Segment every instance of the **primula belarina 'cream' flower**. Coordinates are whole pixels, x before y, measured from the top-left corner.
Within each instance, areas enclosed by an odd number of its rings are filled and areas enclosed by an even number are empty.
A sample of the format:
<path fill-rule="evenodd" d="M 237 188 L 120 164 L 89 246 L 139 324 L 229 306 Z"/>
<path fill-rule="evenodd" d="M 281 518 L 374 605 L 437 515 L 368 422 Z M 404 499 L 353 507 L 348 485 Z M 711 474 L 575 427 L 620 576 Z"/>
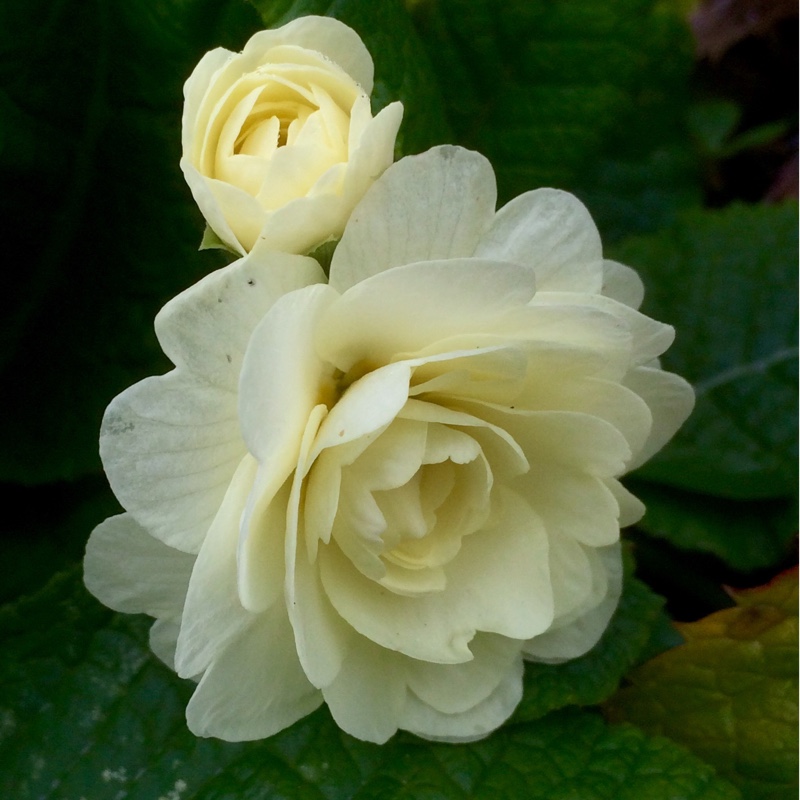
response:
<path fill-rule="evenodd" d="M 341 234 L 350 212 L 376 177 L 392 163 L 395 140 L 402 116 L 402 105 L 394 102 L 372 118 L 369 96 L 373 82 L 373 63 L 360 37 L 351 29 L 335 19 L 309 16 L 297 19 L 278 29 L 262 31 L 253 36 L 239 55 L 220 48 L 205 54 L 186 83 L 181 167 L 194 196 L 211 229 L 229 246 L 243 255 L 258 244 L 280 252 L 302 253 Z"/>
<path fill-rule="evenodd" d="M 505 721 L 521 697 L 523 659 L 554 662 L 582 655 L 598 641 L 617 603 L 621 582 L 619 528 L 639 518 L 643 507 L 616 480 L 664 445 L 692 408 L 693 392 L 683 380 L 660 369 L 656 360 L 674 338 L 672 329 L 636 312 L 642 284 L 630 269 L 602 259 L 599 236 L 585 208 L 572 195 L 547 189 L 525 193 L 496 213 L 494 173 L 483 156 L 444 146 L 398 162 L 378 180 L 355 210 L 333 258 L 329 285 L 315 261 L 298 255 L 251 256 L 209 276 L 168 304 L 156 319 L 159 339 L 176 370 L 136 384 L 113 401 L 104 420 L 100 445 L 109 480 L 128 513 L 109 519 L 93 532 L 86 558 L 86 582 L 92 592 L 115 609 L 153 614 L 152 648 L 182 676 L 200 679 L 186 714 L 193 732 L 234 740 L 266 737 L 326 702 L 339 726 L 357 737 L 381 743 L 400 727 L 430 738 L 460 741 L 481 737 Z"/>

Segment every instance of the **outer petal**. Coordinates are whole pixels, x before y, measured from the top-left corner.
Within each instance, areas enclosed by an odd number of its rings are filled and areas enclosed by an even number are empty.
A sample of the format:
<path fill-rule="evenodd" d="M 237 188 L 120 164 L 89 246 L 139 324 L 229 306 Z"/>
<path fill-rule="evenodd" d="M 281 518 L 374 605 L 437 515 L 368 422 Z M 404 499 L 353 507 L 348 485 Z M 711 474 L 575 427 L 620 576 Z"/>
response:
<path fill-rule="evenodd" d="M 535 271 L 538 291 L 564 291 L 599 292 L 602 284 L 602 247 L 598 231 L 587 209 L 574 195 L 559 190 L 546 188 L 528 192 L 515 198 L 498 211 L 488 230 L 483 234 L 475 252 L 476 257 L 514 262 L 531 266 Z"/>
<path fill-rule="evenodd" d="M 355 209 L 332 261 L 330 277 L 331 286 L 342 292 L 373 275 L 398 266 L 415 262 L 472 256 L 481 236 L 492 221 L 496 199 L 496 185 L 491 165 L 482 155 L 455 146 L 440 146 L 417 156 L 406 157 L 392 165 L 370 189 Z"/>
<path fill-rule="evenodd" d="M 166 304 L 156 317 L 155 326 L 158 339 L 166 355 L 178 366 L 217 386 L 236 392 L 243 357 L 253 331 L 274 303 L 285 294 L 310 285 L 325 282 L 325 275 L 317 262 L 309 258 L 287 254 L 254 252 L 248 256 L 208 275 Z"/>
<path fill-rule="evenodd" d="M 133 517 L 154 536 L 172 547 L 197 554 L 237 466 L 246 451 L 239 430 L 235 394 L 212 386 L 205 386 L 177 371 L 164 376 L 149 378 L 131 387 L 113 400 L 106 411 L 100 432 L 100 451 L 106 473 L 116 496 Z"/>
<path fill-rule="evenodd" d="M 128 514 L 122 514 L 107 519 L 95 528 L 89 539 L 84 564 L 84 580 L 89 591 L 111 609 L 128 613 L 144 613 L 158 617 L 179 615 L 183 608 L 190 577 L 195 561 L 195 556 L 174 549 L 154 538 Z"/>
<path fill-rule="evenodd" d="M 644 463 L 664 446 L 688 417 L 694 407 L 695 397 L 693 388 L 682 378 L 672 373 L 646 366 L 631 370 L 624 383 L 643 398 L 650 408 L 653 416 L 653 426 L 649 439 L 628 465 L 628 471 L 632 470 Z"/>
<path fill-rule="evenodd" d="M 407 264 L 375 275 L 348 290 L 327 311 L 321 319 L 316 337 L 318 353 L 345 372 L 356 362 L 362 360 L 369 364 L 385 364 L 401 354 L 412 354 L 430 344 L 466 331 L 479 332 L 509 309 L 522 307 L 533 297 L 535 289 L 532 272 L 526 267 L 465 258 Z"/>
<path fill-rule="evenodd" d="M 190 580 L 176 655 L 176 671 L 183 677 L 192 677 L 203 672 L 229 642 L 252 624 L 256 615 L 244 609 L 240 602 L 237 589 L 236 551 L 239 532 L 239 522 L 257 467 L 252 457 L 246 456 L 239 466 L 200 551 Z"/>
<path fill-rule="evenodd" d="M 188 727 L 198 736 L 212 736 L 231 741 L 253 740 L 268 737 L 287 727 L 317 708 L 322 702 L 322 696 L 307 680 L 297 658 L 291 629 L 284 607 L 276 606 L 269 611 L 252 617 L 251 622 L 219 653 L 203 676 L 186 710 Z"/>
<path fill-rule="evenodd" d="M 616 609 L 622 589 L 622 565 L 619 544 L 604 548 L 596 550 L 606 572 L 607 588 L 601 601 L 579 616 L 560 626 L 556 626 L 526 643 L 524 650 L 525 657 L 530 660 L 557 663 L 584 655 L 599 641 Z"/>
<path fill-rule="evenodd" d="M 340 21 L 330 17 L 309 15 L 297 18 L 278 29 L 260 32 L 253 36 L 244 49 L 243 54 L 247 56 L 267 52 L 269 48 L 285 44 L 306 48 L 317 51 L 336 64 L 351 76 L 361 87 L 366 94 L 370 94 L 372 90 L 374 69 L 372 59 L 365 45 L 356 32 Z"/>
<path fill-rule="evenodd" d="M 603 263 L 603 277 L 602 294 L 636 309 L 640 307 L 644 297 L 644 286 L 640 277 L 633 269 L 620 263 L 606 259 Z"/>
<path fill-rule="evenodd" d="M 498 675 L 500 679 L 498 684 L 487 698 L 469 709 L 451 714 L 444 714 L 429 704 L 419 701 L 414 694 L 410 694 L 400 721 L 401 728 L 431 740 L 455 743 L 471 742 L 482 738 L 500 726 L 513 712 L 522 698 L 523 692 L 522 676 L 523 672 L 522 659 L 518 659 Z"/>

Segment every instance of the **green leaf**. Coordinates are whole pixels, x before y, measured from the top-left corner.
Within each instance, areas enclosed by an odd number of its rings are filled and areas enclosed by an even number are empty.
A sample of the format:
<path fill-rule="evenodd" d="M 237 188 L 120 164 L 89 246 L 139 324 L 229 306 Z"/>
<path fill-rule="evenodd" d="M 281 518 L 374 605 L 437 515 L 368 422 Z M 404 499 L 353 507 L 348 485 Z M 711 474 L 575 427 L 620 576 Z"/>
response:
<path fill-rule="evenodd" d="M 692 62 L 691 36 L 681 15 L 668 4 L 647 0 L 615 0 L 600 4 L 591 0 L 563 3 L 540 0 L 512 0 L 501 4 L 488 0 L 432 0 L 415 6 L 415 19 L 439 78 L 457 143 L 482 151 L 496 167 L 502 201 L 544 184 L 574 191 L 587 202 L 605 235 L 612 239 L 624 232 L 651 230 L 681 206 L 699 202 L 697 167 L 686 140 L 683 118 L 688 102 L 685 89 Z"/>
<path fill-rule="evenodd" d="M 220 264 L 212 255 L 196 255 L 203 223 L 179 170 L 182 84 L 204 50 L 220 43 L 217 25 L 223 23 L 234 38 L 258 21 L 251 8 L 235 0 L 89 1 L 11 0 L 0 5 L 0 81 L 4 122 L 0 176 L 9 188 L 0 201 L 5 222 L 6 294 L 10 301 L 0 339 L 0 401 L 5 409 L 0 419 L 0 480 L 40 483 L 77 477 L 100 469 L 96 437 L 104 406 L 121 389 L 144 375 L 168 368 L 152 333 L 152 319 L 163 302 Z M 20 132 L 8 129 L 19 122 Z"/>
<path fill-rule="evenodd" d="M 508 726 L 480 743 L 454 746 L 427 742 L 402 734 L 383 746 L 366 744 L 341 733 L 324 708 L 279 735 L 261 742 L 234 744 L 194 738 L 185 727 L 183 712 L 192 684 L 179 680 L 147 652 L 145 620 L 112 614 L 87 595 L 76 572 L 58 576 L 39 595 L 0 609 L 0 639 L 5 657 L 0 662 L 0 796 L 22 800 L 90 797 L 94 800 L 152 800 L 157 797 L 196 800 L 291 798 L 297 800 L 472 798 L 619 800 L 734 800 L 738 795 L 712 769 L 667 740 L 648 738 L 631 726 L 609 727 L 594 713 L 575 710 L 556 712 L 536 721 Z"/>
<path fill-rule="evenodd" d="M 716 766 L 720 773 L 739 786 L 745 797 L 757 800 L 797 796 L 798 706 L 797 661 L 798 657 L 797 570 L 793 570 L 766 587 L 734 595 L 739 607 L 720 611 L 697 622 L 678 626 L 687 643 L 658 657 L 628 676 L 632 685 L 618 693 L 606 706 L 610 719 L 632 721 L 654 734 L 667 734 Z"/>
<path fill-rule="evenodd" d="M 644 312 L 676 327 L 677 339 L 663 359 L 664 367 L 681 374 L 696 386 L 697 408 L 669 446 L 636 474 L 644 478 L 699 493 L 740 500 L 792 496 L 797 488 L 797 427 L 796 404 L 797 368 L 797 207 L 793 203 L 782 206 L 734 206 L 718 211 L 686 211 L 673 226 L 654 236 L 629 239 L 613 250 L 613 256 L 639 270 L 646 285 Z"/>
<path fill-rule="evenodd" d="M 747 572 L 768 567 L 782 562 L 788 557 L 791 544 L 797 534 L 797 504 L 793 498 L 756 501 L 738 501 L 715 498 L 638 481 L 631 489 L 646 504 L 647 512 L 637 527 L 655 537 L 665 539 L 681 549 L 711 553 L 736 570 Z"/>
<path fill-rule="evenodd" d="M 374 3 L 358 0 L 249 0 L 261 14 L 265 27 L 277 27 L 297 17 L 313 14 L 335 17 L 351 27 L 360 35 L 373 59 L 376 72 L 371 104 L 375 113 L 392 101 L 401 100 L 404 106 L 404 116 L 396 144 L 396 157 L 422 152 L 434 145 L 452 141 L 452 134 L 443 112 L 443 99 L 427 55 L 400 0 L 382 0 Z"/>
<path fill-rule="evenodd" d="M 663 618 L 662 609 L 664 601 L 633 577 L 627 575 L 620 604 L 605 633 L 596 646 L 584 656 L 558 665 L 527 663 L 525 671 L 525 695 L 513 718 L 518 721 L 536 719 L 553 710 L 569 705 L 592 705 L 603 701 L 615 691 L 626 672 L 637 663 L 643 650 L 650 641 L 655 629 Z"/>

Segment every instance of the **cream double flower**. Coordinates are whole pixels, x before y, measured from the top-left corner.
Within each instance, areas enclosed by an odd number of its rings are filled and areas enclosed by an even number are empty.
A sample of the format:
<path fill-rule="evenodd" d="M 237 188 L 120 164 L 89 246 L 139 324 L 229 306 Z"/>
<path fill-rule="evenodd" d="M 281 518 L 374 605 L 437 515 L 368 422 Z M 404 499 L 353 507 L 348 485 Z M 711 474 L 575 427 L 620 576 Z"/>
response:
<path fill-rule="evenodd" d="M 128 513 L 109 519 L 93 532 L 86 559 L 86 585 L 110 607 L 153 614 L 152 648 L 181 675 L 200 680 L 186 713 L 193 732 L 234 740 L 269 737 L 325 702 L 340 727 L 357 737 L 382 743 L 400 727 L 432 739 L 462 741 L 483 737 L 507 719 L 521 698 L 523 660 L 555 662 L 584 654 L 599 640 L 616 606 L 621 586 L 619 530 L 642 515 L 642 506 L 617 480 L 666 443 L 692 408 L 693 392 L 681 378 L 661 370 L 656 359 L 672 342 L 673 330 L 637 312 L 643 288 L 633 270 L 603 259 L 599 235 L 585 208 L 571 195 L 547 188 L 523 194 L 495 213 L 495 180 L 489 162 L 474 152 L 443 146 L 394 164 L 372 187 L 354 211 L 334 256 L 328 284 L 316 261 L 297 255 L 255 254 L 207 277 L 168 304 L 155 321 L 159 340 L 176 369 L 130 388 L 113 401 L 104 419 L 100 449 L 112 486 Z"/>
<path fill-rule="evenodd" d="M 221 48 L 206 53 L 185 84 L 182 169 L 195 199 L 213 232 L 230 248 L 244 255 L 257 245 L 282 252 L 303 253 L 341 235 L 350 213 L 372 182 L 393 162 L 395 138 L 402 118 L 402 105 L 394 102 L 372 118 L 369 96 L 373 85 L 373 62 L 360 37 L 351 29 L 335 19 L 310 16 L 297 19 L 278 29 L 261 31 L 252 37 L 239 55 Z"/>

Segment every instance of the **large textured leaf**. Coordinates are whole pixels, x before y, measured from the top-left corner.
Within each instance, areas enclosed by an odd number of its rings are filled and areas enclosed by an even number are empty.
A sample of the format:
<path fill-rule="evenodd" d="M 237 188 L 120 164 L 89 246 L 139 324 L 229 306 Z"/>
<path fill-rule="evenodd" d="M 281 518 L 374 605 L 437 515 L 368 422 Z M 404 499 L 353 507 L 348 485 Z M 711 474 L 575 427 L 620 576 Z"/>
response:
<path fill-rule="evenodd" d="M 587 202 L 607 237 L 616 238 L 625 233 L 652 229 L 683 205 L 699 201 L 694 159 L 685 137 L 686 80 L 691 67 L 691 37 L 675 6 L 646 0 L 576 1 L 561 3 L 544 0 L 430 0 L 413 4 L 415 19 L 436 70 L 457 142 L 487 154 L 497 171 L 501 198 L 506 199 L 545 184 L 575 191 Z"/>
<path fill-rule="evenodd" d="M 526 664 L 524 697 L 514 716 L 515 720 L 537 719 L 552 710 L 571 705 L 591 705 L 601 702 L 615 691 L 625 673 L 634 666 L 665 618 L 662 612 L 663 600 L 634 578 L 627 574 L 620 604 L 608 628 L 598 644 L 586 655 L 560 665 Z M 669 643 L 677 645 L 679 638 Z"/>
<path fill-rule="evenodd" d="M 664 357 L 664 365 L 694 382 L 698 400 L 694 413 L 669 446 L 639 472 L 642 477 L 699 493 L 740 500 L 794 495 L 797 488 L 797 242 L 797 207 L 793 203 L 780 207 L 735 206 L 719 211 L 695 211 L 682 215 L 676 224 L 658 235 L 625 241 L 614 252 L 615 257 L 641 270 L 647 288 L 644 311 L 677 327 L 677 340 Z"/>
<path fill-rule="evenodd" d="M 797 796 L 798 706 L 797 660 L 798 656 L 797 573 L 796 569 L 763 588 L 734 594 L 738 607 L 721 611 L 697 622 L 678 626 L 687 643 L 655 658 L 630 675 L 631 686 L 620 691 L 606 706 L 611 719 L 632 721 L 652 733 L 665 734 L 682 743 L 717 767 L 718 771 L 740 786 L 744 796 L 756 800 Z"/>
<path fill-rule="evenodd" d="M 736 800 L 737 792 L 716 777 L 712 769 L 669 741 L 647 737 L 632 727 L 608 727 L 597 714 L 575 710 L 556 712 L 534 722 L 511 725 L 481 743 L 459 746 L 432 744 L 402 734 L 384 746 L 369 745 L 340 733 L 324 709 L 269 740 L 242 745 L 196 738 L 186 730 L 183 713 L 191 685 L 179 680 L 147 652 L 145 620 L 113 615 L 85 594 L 77 574 L 64 574 L 35 597 L 0 610 L 0 635 L 4 656 L 0 664 L 0 796 L 23 800 L 68 798 L 147 800 L 160 797 L 200 800 L 289 798 L 296 800 L 471 798 L 618 800 Z"/>
<path fill-rule="evenodd" d="M 195 253 L 203 225 L 178 169 L 183 82 L 204 50 L 221 43 L 239 48 L 259 20 L 251 8 L 237 1 L 184 0 L 72 0 L 9 0 L 0 5 L 0 175 L 6 188 L 0 200 L 4 223 L 6 309 L 0 343 L 0 442 L 0 480 L 40 483 L 74 477 L 99 469 L 97 434 L 101 412 L 112 396 L 137 378 L 166 366 L 152 334 L 152 318 L 164 301 L 217 265 L 212 256 Z"/>
<path fill-rule="evenodd" d="M 766 568 L 785 561 L 790 555 L 791 545 L 797 534 L 797 504 L 793 498 L 745 501 L 716 498 L 643 482 L 636 482 L 634 493 L 646 504 L 647 512 L 637 527 L 655 537 L 667 540 L 682 550 L 710 553 L 719 558 L 732 568 L 744 572 Z"/>

